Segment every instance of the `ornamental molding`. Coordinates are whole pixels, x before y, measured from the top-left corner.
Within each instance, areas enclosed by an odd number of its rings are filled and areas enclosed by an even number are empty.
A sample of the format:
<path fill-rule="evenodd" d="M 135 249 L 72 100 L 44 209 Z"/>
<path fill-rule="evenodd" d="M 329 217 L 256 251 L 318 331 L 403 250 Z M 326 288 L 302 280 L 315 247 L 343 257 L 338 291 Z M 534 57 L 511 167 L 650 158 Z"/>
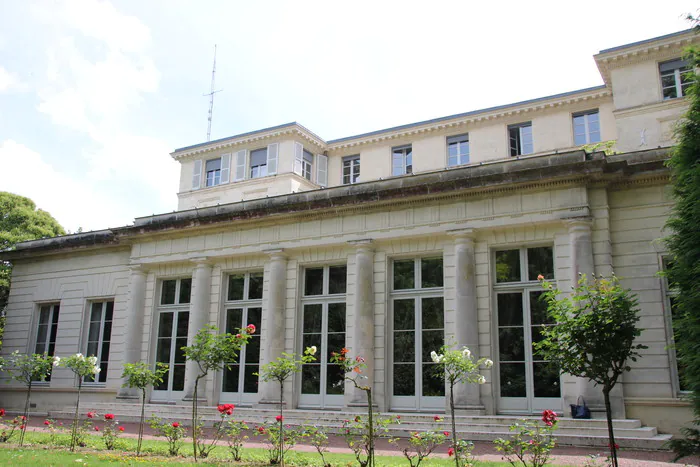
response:
<path fill-rule="evenodd" d="M 670 110 L 674 109 L 685 110 L 689 104 L 689 102 L 685 96 L 679 98 L 664 100 L 656 103 L 648 104 L 616 110 L 613 111 L 613 115 L 619 118 L 623 118 L 650 113 L 654 113 L 665 110 Z M 656 119 L 660 121 L 671 120 L 677 120 L 678 116 L 674 115 L 662 119 L 658 118 Z"/>

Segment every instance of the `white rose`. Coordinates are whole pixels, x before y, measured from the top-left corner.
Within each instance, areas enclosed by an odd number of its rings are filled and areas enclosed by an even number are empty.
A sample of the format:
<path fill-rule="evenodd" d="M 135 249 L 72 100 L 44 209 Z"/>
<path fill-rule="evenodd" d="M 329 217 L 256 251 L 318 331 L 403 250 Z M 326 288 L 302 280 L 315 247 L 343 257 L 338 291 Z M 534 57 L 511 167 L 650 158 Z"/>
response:
<path fill-rule="evenodd" d="M 435 351 L 431 351 L 431 353 L 430 353 L 432 361 L 436 363 L 439 363 L 439 361 L 437 353 Z"/>
<path fill-rule="evenodd" d="M 84 361 L 85 361 L 85 358 L 82 353 L 78 353 L 75 355 L 79 360 Z"/>
<path fill-rule="evenodd" d="M 471 356 L 471 352 L 467 347 L 463 347 L 462 353 L 464 358 L 470 358 Z"/>
<path fill-rule="evenodd" d="M 53 359 L 53 365 L 54 367 L 58 367 L 60 363 L 60 357 L 56 356 L 54 356 Z"/>
<path fill-rule="evenodd" d="M 491 368 L 493 365 L 493 361 L 489 359 L 486 359 L 484 363 L 485 367 L 487 368 Z"/>
<path fill-rule="evenodd" d="M 97 357 L 95 356 L 91 356 L 87 358 L 87 361 L 93 366 L 97 364 Z"/>
<path fill-rule="evenodd" d="M 93 369 L 93 372 L 96 376 L 96 374 L 100 373 L 101 369 L 99 366 L 95 366 Z"/>
<path fill-rule="evenodd" d="M 317 351 L 317 347 L 315 346 L 311 346 L 308 350 L 309 354 L 314 355 L 315 355 Z"/>
<path fill-rule="evenodd" d="M 484 384 L 486 383 L 486 379 L 483 375 L 479 375 L 478 379 L 478 383 L 480 384 Z"/>

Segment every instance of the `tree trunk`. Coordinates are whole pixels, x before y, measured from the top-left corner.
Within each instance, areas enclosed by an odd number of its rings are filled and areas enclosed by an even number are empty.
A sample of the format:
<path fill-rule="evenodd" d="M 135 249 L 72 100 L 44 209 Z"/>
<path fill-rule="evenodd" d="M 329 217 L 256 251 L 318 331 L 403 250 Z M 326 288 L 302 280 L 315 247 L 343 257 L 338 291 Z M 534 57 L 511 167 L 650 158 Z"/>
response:
<path fill-rule="evenodd" d="M 617 451 L 614 434 L 612 418 L 612 413 L 610 399 L 610 395 L 611 387 L 604 386 L 603 390 L 606 412 L 607 423 L 609 439 L 610 450 L 611 456 L 611 467 L 618 467 Z"/>
<path fill-rule="evenodd" d="M 454 385 L 454 381 L 450 381 L 450 412 L 451 416 L 452 436 L 452 447 L 454 452 L 455 462 L 455 467 L 460 467 L 460 462 L 457 447 L 457 443 L 456 422 L 455 418 L 454 397 L 453 393 Z"/>
<path fill-rule="evenodd" d="M 78 376 L 79 381 L 78 382 L 78 391 L 76 405 L 75 413 L 74 415 L 72 435 L 70 451 L 74 453 L 76 442 L 76 438 L 78 423 L 78 416 L 81 390 L 82 386 L 82 377 Z"/>
<path fill-rule="evenodd" d="M 139 456 L 142 445 L 143 430 L 145 413 L 145 400 L 146 392 L 145 388 L 142 388 L 142 401 L 140 421 L 138 436 L 137 451 L 137 456 Z"/>
<path fill-rule="evenodd" d="M 369 446 L 368 467 L 375 467 L 374 458 L 374 435 L 373 416 L 372 395 L 371 388 L 368 387 L 367 391 L 368 405 L 368 426 Z"/>
<path fill-rule="evenodd" d="M 32 384 L 31 378 L 28 384 L 28 390 L 23 414 L 24 418 L 22 425 L 23 427 L 20 433 L 20 447 L 24 446 L 23 445 L 26 430 L 28 422 L 28 414 Z"/>
<path fill-rule="evenodd" d="M 279 430 L 279 449 L 280 463 L 281 467 L 284 467 L 284 442 L 283 421 L 284 423 L 283 416 L 283 394 L 284 380 L 280 380 L 280 418 L 279 425 L 280 423 Z"/>
<path fill-rule="evenodd" d="M 195 381 L 195 384 L 193 394 L 192 422 L 192 428 L 193 446 L 194 458 L 195 464 L 197 461 L 197 433 L 198 429 L 197 422 L 197 416 L 198 394 L 198 383 L 201 377 L 198 375 Z"/>

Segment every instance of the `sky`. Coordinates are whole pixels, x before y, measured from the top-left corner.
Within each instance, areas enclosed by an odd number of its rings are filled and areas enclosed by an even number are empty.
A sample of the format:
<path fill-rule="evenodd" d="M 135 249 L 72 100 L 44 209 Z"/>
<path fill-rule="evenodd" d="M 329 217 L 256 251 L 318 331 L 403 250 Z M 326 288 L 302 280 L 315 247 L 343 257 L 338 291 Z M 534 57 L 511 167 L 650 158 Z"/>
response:
<path fill-rule="evenodd" d="M 42 209 L 50 212 L 69 232 L 95 230 L 132 224 L 133 218 L 176 210 L 180 166 L 169 155 L 174 149 L 206 141 L 210 85 L 215 43 L 217 47 L 216 90 L 211 139 L 215 139 L 295 121 L 328 140 L 419 121 L 603 84 L 592 56 L 602 49 L 687 29 L 686 13 L 697 11 L 697 2 L 677 0 L 555 1 L 350 1 L 80 0 L 26 1 L 0 0 L 0 189 L 31 198 Z"/>

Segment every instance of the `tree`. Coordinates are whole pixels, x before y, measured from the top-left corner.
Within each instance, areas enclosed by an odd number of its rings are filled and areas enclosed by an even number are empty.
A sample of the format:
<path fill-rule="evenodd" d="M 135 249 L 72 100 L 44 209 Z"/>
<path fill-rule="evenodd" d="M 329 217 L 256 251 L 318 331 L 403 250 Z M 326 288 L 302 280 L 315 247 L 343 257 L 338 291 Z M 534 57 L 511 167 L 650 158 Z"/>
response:
<path fill-rule="evenodd" d="M 700 454 L 700 352 L 696 349 L 700 338 L 700 289 L 697 285 L 700 281 L 700 200 L 700 84 L 697 80 L 686 90 L 689 107 L 684 119 L 680 121 L 676 129 L 677 144 L 673 149 L 669 164 L 672 175 L 671 180 L 675 205 L 666 226 L 670 228 L 670 234 L 666 240 L 672 258 L 666 272 L 669 285 L 676 292 L 673 313 L 674 337 L 678 364 L 683 370 L 682 376 L 684 385 L 689 391 L 694 413 L 693 425 L 682 429 L 683 439 L 672 440 L 671 445 L 677 456 L 676 460 L 686 456 Z M 691 48 L 686 57 L 694 71 L 700 64 L 700 51 Z M 697 19 L 690 18 L 695 24 L 697 29 Z"/>
<path fill-rule="evenodd" d="M 192 404 L 192 431 L 194 458 L 196 463 L 199 454 L 205 457 L 207 453 L 203 445 L 198 444 L 197 439 L 204 427 L 199 421 L 197 413 L 198 401 L 198 387 L 199 381 L 207 376 L 210 372 L 223 370 L 224 368 L 229 369 L 238 356 L 238 352 L 242 346 L 246 344 L 250 337 L 255 331 L 255 326 L 251 324 L 241 330 L 235 336 L 229 333 L 223 334 L 218 334 L 218 328 L 208 325 L 201 328 L 195 335 L 189 346 L 182 348 L 186 359 L 197 364 L 198 372 L 194 383 Z"/>
<path fill-rule="evenodd" d="M 66 234 L 63 228 L 48 212 L 36 208 L 35 203 L 28 198 L 6 192 L 0 191 L 0 251 L 12 248 L 16 244 L 20 242 Z M 2 332 L 4 328 L 4 312 L 9 296 L 11 272 L 11 264 L 0 260 L 0 347 L 2 343 Z"/>
<path fill-rule="evenodd" d="M 151 370 L 151 366 L 143 362 L 138 362 L 134 363 L 125 363 L 122 376 L 125 380 L 123 386 L 126 387 L 139 389 L 141 393 L 141 408 L 136 455 L 139 456 L 141 450 L 143 435 L 143 430 L 145 415 L 145 407 L 146 389 L 150 386 L 155 386 L 161 383 L 168 370 L 168 365 L 158 362 L 156 365 L 155 370 Z"/>
<path fill-rule="evenodd" d="M 561 298 L 562 292 L 544 280 L 542 274 L 538 278 L 545 290 L 542 298 L 547 302 L 549 314 L 557 324 L 542 328 L 543 340 L 534 346 L 543 358 L 558 366 L 563 373 L 588 379 L 601 386 L 605 403 L 612 467 L 618 467 L 617 452 L 612 423 L 610 393 L 623 373 L 631 369 L 627 361 L 635 361 L 641 355 L 636 351 L 647 347 L 641 344 L 633 344 L 642 331 L 636 325 L 639 319 L 637 299 L 630 291 L 622 288 L 614 273 L 610 279 L 592 277 L 589 282 L 585 274 L 580 274 L 579 282 L 571 295 Z"/>

